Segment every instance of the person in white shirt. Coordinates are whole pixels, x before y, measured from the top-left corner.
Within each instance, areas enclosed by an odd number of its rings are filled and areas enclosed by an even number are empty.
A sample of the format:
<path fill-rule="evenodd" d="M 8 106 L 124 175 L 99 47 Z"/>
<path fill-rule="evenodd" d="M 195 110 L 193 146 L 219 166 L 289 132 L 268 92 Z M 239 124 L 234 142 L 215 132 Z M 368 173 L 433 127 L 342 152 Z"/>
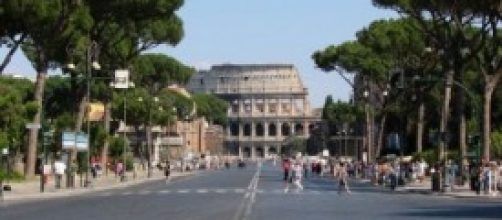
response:
<path fill-rule="evenodd" d="M 348 185 L 348 176 L 347 167 L 345 163 L 341 162 L 337 168 L 335 177 L 337 178 L 338 182 L 338 194 L 341 194 L 343 189 L 349 194 L 351 193 L 351 192 Z"/>
<path fill-rule="evenodd" d="M 61 188 L 61 181 L 64 174 L 66 170 L 66 164 L 63 162 L 59 160 L 54 162 L 54 171 L 56 179 L 56 188 Z"/>
<path fill-rule="evenodd" d="M 302 182 L 303 167 L 301 162 L 296 162 L 293 166 L 294 175 L 293 178 L 293 183 L 297 188 L 297 190 L 303 190 L 303 186 L 301 182 Z"/>
<path fill-rule="evenodd" d="M 421 160 L 418 164 L 418 170 L 417 175 L 420 183 L 424 180 L 425 176 L 425 170 L 426 170 L 428 165 L 427 164 L 425 161 Z"/>

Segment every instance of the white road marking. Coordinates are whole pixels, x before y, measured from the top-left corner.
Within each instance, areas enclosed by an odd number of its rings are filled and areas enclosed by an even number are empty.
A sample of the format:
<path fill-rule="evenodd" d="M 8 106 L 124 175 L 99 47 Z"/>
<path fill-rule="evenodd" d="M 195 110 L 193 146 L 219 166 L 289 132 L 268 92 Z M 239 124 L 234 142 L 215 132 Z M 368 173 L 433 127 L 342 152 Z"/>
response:
<path fill-rule="evenodd" d="M 138 192 L 139 195 L 147 195 L 151 193 L 151 191 L 145 190 Z"/>
<path fill-rule="evenodd" d="M 200 193 L 208 193 L 208 190 L 206 189 L 199 189 L 195 192 Z"/>
<path fill-rule="evenodd" d="M 191 191 L 188 189 L 181 189 L 183 190 L 179 190 L 176 192 L 183 194 L 189 193 Z"/>
<path fill-rule="evenodd" d="M 215 192 L 218 193 L 222 194 L 227 192 L 227 190 L 223 189 L 216 189 Z"/>
<path fill-rule="evenodd" d="M 260 164 L 258 164 L 258 168 L 255 174 L 251 180 L 243 199 L 234 216 L 233 220 L 244 220 L 248 218 L 251 213 L 251 209 L 253 204 L 255 203 L 256 191 L 258 185 L 260 173 L 261 173 L 261 168 Z"/>
<path fill-rule="evenodd" d="M 170 190 L 162 190 L 157 193 L 163 194 L 167 194 L 170 193 Z"/>
<path fill-rule="evenodd" d="M 235 189 L 234 192 L 237 193 L 244 193 L 247 191 L 244 189 Z"/>

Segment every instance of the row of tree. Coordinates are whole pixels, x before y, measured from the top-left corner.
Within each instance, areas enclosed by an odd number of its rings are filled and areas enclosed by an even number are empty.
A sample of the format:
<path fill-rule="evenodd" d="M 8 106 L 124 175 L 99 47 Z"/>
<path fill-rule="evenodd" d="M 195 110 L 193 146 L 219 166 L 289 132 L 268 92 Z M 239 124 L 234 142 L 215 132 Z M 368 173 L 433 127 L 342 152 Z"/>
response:
<path fill-rule="evenodd" d="M 136 126 L 143 125 L 147 128 L 148 139 L 151 143 L 151 125 L 169 122 L 176 114 L 184 119 L 193 107 L 192 101 L 166 90 L 167 86 L 174 83 L 185 84 L 195 70 L 165 55 L 142 53 L 161 44 L 175 46 L 180 42 L 184 34 L 182 20 L 175 14 L 183 4 L 184 0 L 111 0 L 107 1 L 95 0 L 2 0 L 0 4 L 0 45 L 10 49 L 0 66 L 1 74 L 14 53 L 20 48 L 30 61 L 37 73 L 34 86 L 26 81 L 7 82 L 15 79 L 5 79 L 0 92 L 2 98 L 0 102 L 10 106 L 2 110 L 10 114 L 0 114 L 0 142 L 7 140 L 10 144 L 6 145 L 0 144 L 0 147 L 9 146 L 24 153 L 26 157 L 25 175 L 29 177 L 34 175 L 39 135 L 38 128 L 30 129 L 28 141 L 23 141 L 25 121 L 43 125 L 47 123 L 58 131 L 70 129 L 74 131 L 82 130 L 87 103 L 100 100 L 105 106 L 105 125 L 92 125 L 96 146 L 104 146 L 99 150 L 104 161 L 108 153 L 109 140 L 108 135 L 111 119 L 123 120 L 123 108 L 118 107 L 127 99 L 127 122 Z M 109 87 L 115 69 L 129 69 L 136 87 L 125 93 L 118 93 Z M 206 104 L 214 98 L 199 97 L 201 104 L 197 106 L 217 123 L 225 120 L 220 117 L 209 113 L 221 111 L 225 104 Z M 68 77 L 47 77 L 48 70 L 61 68 Z M 102 67 L 98 70 L 91 69 L 95 61 Z M 86 83 L 90 83 L 91 91 L 87 93 Z M 28 143 L 26 148 L 22 147 L 24 142 Z M 172 111 L 173 106 L 180 111 Z"/>
<path fill-rule="evenodd" d="M 318 67 L 326 71 L 336 71 L 342 74 L 355 74 L 355 82 L 349 81 L 354 87 L 356 101 L 372 104 L 373 108 L 366 108 L 367 135 L 371 135 L 378 130 L 376 153 L 380 155 L 382 148 L 383 133 L 397 131 L 415 138 L 415 150 L 422 151 L 425 138 L 425 130 L 436 130 L 440 137 L 438 144 L 438 155 L 440 159 L 444 158 L 450 138 L 457 137 L 451 144 L 457 146 L 462 157 L 467 155 L 467 147 L 468 133 L 474 134 L 482 128 L 483 159 L 488 160 L 490 156 L 492 130 L 500 128 L 502 124 L 492 124 L 492 120 L 499 118 L 500 114 L 497 110 L 492 113 L 492 104 L 497 105 L 492 98 L 502 76 L 501 63 L 502 48 L 500 47 L 501 35 L 500 30 L 502 7 L 500 1 L 473 1 L 465 0 L 443 1 L 391 0 L 373 0 L 375 6 L 393 10 L 401 15 L 401 19 L 377 20 L 356 34 L 357 39 L 328 47 L 313 54 L 313 58 Z M 377 129 L 372 127 L 375 118 L 379 121 Z M 495 100 L 500 99 L 499 94 L 495 92 Z M 368 142 L 366 146 L 372 148 L 372 143 Z M 368 140 L 375 139 L 369 136 Z"/>

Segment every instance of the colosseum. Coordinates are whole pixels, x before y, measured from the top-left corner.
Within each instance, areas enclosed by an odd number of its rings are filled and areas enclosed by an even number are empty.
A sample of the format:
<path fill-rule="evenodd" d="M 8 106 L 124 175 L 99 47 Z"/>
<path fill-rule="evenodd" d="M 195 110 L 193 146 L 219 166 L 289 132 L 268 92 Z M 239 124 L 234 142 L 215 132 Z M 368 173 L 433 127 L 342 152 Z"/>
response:
<path fill-rule="evenodd" d="M 213 66 L 208 70 L 200 71 L 192 77 L 188 87 L 192 93 L 212 93 L 229 102 L 228 117 L 228 123 L 226 127 L 225 149 L 228 153 L 250 158 L 265 157 L 287 151 L 287 142 L 292 137 L 298 137 L 307 138 L 317 119 L 313 116 L 308 99 L 308 92 L 300 79 L 298 71 L 293 65 L 283 64 L 261 64 L 243 65 L 226 64 Z"/>

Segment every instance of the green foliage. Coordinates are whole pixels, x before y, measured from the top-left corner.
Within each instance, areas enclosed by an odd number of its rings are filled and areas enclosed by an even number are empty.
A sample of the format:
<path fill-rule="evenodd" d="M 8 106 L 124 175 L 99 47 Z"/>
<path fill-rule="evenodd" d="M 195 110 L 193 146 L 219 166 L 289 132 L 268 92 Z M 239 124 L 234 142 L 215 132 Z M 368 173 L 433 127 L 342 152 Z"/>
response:
<path fill-rule="evenodd" d="M 104 128 L 104 125 L 101 123 L 96 123 L 92 125 L 90 137 L 91 137 L 91 155 L 99 155 L 105 142 L 109 136 Z"/>
<path fill-rule="evenodd" d="M 109 137 L 110 148 L 109 155 L 112 159 L 113 161 L 118 162 L 123 161 L 123 155 L 124 145 L 126 146 L 125 151 L 126 149 L 126 168 L 127 170 L 131 170 L 133 169 L 133 165 L 134 159 L 132 153 L 131 155 L 128 147 L 127 149 L 126 140 L 121 136 L 119 137 Z"/>
<path fill-rule="evenodd" d="M 0 181 L 10 180 L 11 181 L 19 181 L 24 180 L 24 176 L 20 173 L 15 171 L 8 171 L 4 169 L 0 169 Z"/>
<path fill-rule="evenodd" d="M 114 0 L 108 1 L 92 0 L 88 2 L 89 11 L 93 19 L 94 24 L 90 32 L 90 38 L 99 45 L 100 51 L 99 61 L 102 63 L 105 69 L 127 68 L 136 57 L 144 51 L 152 48 L 160 44 L 167 44 L 173 46 L 180 42 L 184 34 L 182 21 L 175 13 L 183 4 L 184 0 L 134 0 L 130 1 Z"/>
<path fill-rule="evenodd" d="M 312 56 L 317 66 L 325 71 L 340 70 L 344 70 L 345 72 L 361 74 L 366 76 L 377 84 L 385 83 L 390 78 L 389 74 L 394 68 L 398 67 L 403 69 L 418 68 L 414 62 L 423 54 L 424 42 L 424 36 L 414 27 L 416 26 L 412 20 L 405 19 L 395 20 L 379 20 L 372 23 L 368 27 L 363 29 L 357 33 L 357 41 L 347 41 L 339 45 L 333 45 L 319 51 L 315 52 Z"/>
<path fill-rule="evenodd" d="M 30 119 L 38 106 L 34 103 L 30 101 L 31 92 L 33 85 L 30 81 L 22 79 L 18 79 L 7 77 L 0 77 L 0 148 L 5 147 L 10 147 L 11 150 L 17 150 L 21 147 L 26 124 Z"/>
<path fill-rule="evenodd" d="M 133 80 L 137 86 L 138 85 L 148 87 L 149 90 L 157 90 L 151 93 L 156 93 L 160 89 L 166 87 L 170 84 L 177 83 L 182 84 L 186 84 L 195 71 L 192 67 L 188 67 L 171 57 L 161 54 L 141 54 L 133 63 Z"/>
<path fill-rule="evenodd" d="M 85 83 L 83 82 L 72 81 L 70 77 L 52 76 L 47 78 L 46 83 L 44 97 L 44 103 L 43 101 L 44 108 L 43 110 L 45 118 L 55 119 L 62 115 L 69 114 L 75 114 L 77 107 L 77 100 L 75 88 L 80 85 L 82 88 Z"/>
<path fill-rule="evenodd" d="M 502 131 L 496 130 L 498 131 L 493 131 L 491 134 L 492 147 L 491 150 L 491 156 L 494 158 L 498 158 L 498 159 L 502 158 Z"/>
<path fill-rule="evenodd" d="M 340 101 L 333 102 L 331 97 L 328 96 L 325 104 L 323 110 L 323 114 L 322 116 L 323 120 L 327 122 L 329 130 L 329 134 L 333 135 L 337 132 L 341 131 L 344 124 L 349 125 L 353 123 L 358 119 L 362 118 L 363 114 L 362 110 L 358 106 L 353 104 Z"/>
<path fill-rule="evenodd" d="M 428 163 L 430 165 L 436 163 L 438 159 L 438 155 L 437 150 L 436 148 L 432 149 L 428 149 L 424 150 L 421 152 L 416 152 L 413 156 L 413 160 L 422 160 L 422 159 Z"/>
<path fill-rule="evenodd" d="M 223 100 L 211 94 L 195 94 L 193 97 L 197 107 L 197 115 L 200 116 L 205 117 L 208 121 L 213 123 L 222 125 L 226 125 L 227 121 L 227 114 L 228 104 Z"/>
<path fill-rule="evenodd" d="M 109 156 L 114 160 L 121 160 L 122 158 L 124 145 L 126 144 L 126 140 L 122 137 L 109 137 L 109 147 L 110 151 L 109 152 Z M 128 151 L 126 147 L 126 152 Z"/>
<path fill-rule="evenodd" d="M 287 148 L 286 147 L 286 152 L 283 152 L 284 154 L 292 156 L 297 155 L 295 154 L 299 152 L 301 153 L 305 153 L 307 149 L 307 139 L 300 137 L 292 136 L 286 140 L 286 144 Z"/>

